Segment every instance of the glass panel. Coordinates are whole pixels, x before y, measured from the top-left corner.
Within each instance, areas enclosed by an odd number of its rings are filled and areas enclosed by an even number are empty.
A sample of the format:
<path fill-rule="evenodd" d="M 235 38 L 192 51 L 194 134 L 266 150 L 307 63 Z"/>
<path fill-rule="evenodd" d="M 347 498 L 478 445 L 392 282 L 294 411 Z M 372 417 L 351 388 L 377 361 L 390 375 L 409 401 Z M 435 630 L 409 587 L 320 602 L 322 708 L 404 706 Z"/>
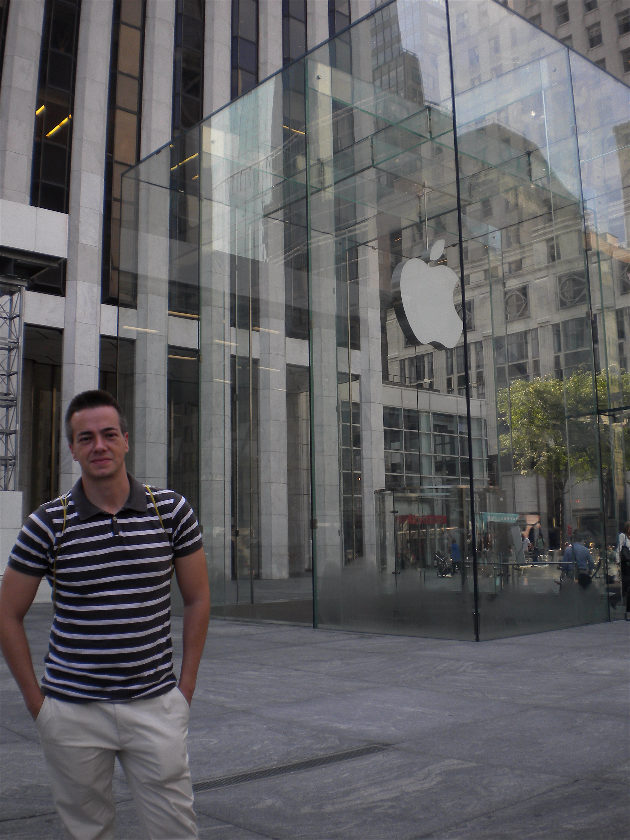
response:
<path fill-rule="evenodd" d="M 166 473 L 169 431 L 154 409 L 167 404 L 164 370 L 169 345 L 199 351 L 199 504 L 218 614 L 281 618 L 323 625 L 473 639 L 604 620 L 620 585 L 610 556 L 618 519 L 627 514 L 625 418 L 630 405 L 625 343 L 629 323 L 627 110 L 620 85 L 530 24 L 489 0 L 459 0 L 449 46 L 445 3 L 401 0 L 373 13 L 345 32 L 341 43 L 324 45 L 221 110 L 123 176 L 120 286 L 138 279 L 138 317 L 121 313 L 121 335 L 135 335 L 137 437 L 147 431 L 136 463 Z M 563 569 L 564 543 L 582 541 L 599 572 L 585 588 Z M 197 307 L 173 308 L 177 290 L 198 283 Z M 451 91 L 450 54 L 458 55 Z M 233 68 L 243 70 L 236 42 Z"/>
<path fill-rule="evenodd" d="M 604 567 L 587 590 L 560 577 L 564 544 L 585 542 L 594 567 L 605 554 L 605 527 L 601 514 L 598 396 L 595 383 L 602 360 L 597 329 L 588 312 L 594 289 L 588 285 L 588 255 L 584 247 L 581 157 L 592 157 L 572 131 L 581 94 L 592 103 L 600 99 L 591 95 L 604 82 L 598 77 L 572 85 L 568 51 L 518 18 L 507 19 L 494 3 L 469 3 L 465 44 L 485 42 L 490 35 L 512 44 L 510 69 L 500 74 L 481 70 L 474 81 L 461 65 L 455 67 L 460 163 L 460 193 L 465 196 L 463 238 L 468 241 L 468 272 L 474 276 L 474 242 L 484 247 L 490 267 L 488 282 L 476 289 L 471 281 L 470 296 L 489 294 L 494 365 L 483 372 L 487 411 L 489 461 L 497 463 L 494 483 L 488 485 L 479 471 L 483 461 L 473 460 L 476 507 L 475 515 L 480 619 L 484 637 L 605 619 L 609 611 Z M 453 47 L 456 54 L 463 49 L 456 37 Z"/>

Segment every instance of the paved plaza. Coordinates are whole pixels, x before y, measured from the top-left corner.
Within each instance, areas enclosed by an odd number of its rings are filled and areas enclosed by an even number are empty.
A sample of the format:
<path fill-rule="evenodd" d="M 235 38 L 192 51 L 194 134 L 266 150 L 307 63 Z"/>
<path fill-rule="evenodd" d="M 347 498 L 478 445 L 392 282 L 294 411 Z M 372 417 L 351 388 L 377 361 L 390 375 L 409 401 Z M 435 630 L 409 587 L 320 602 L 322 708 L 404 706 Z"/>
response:
<path fill-rule="evenodd" d="M 190 754 L 202 840 L 548 840 L 626 840 L 630 830 L 630 622 L 622 621 L 478 643 L 309 629 L 303 626 L 212 620 L 191 714 Z M 52 804 L 36 732 L 4 663 L 0 667 L 0 837 L 56 840 L 64 837 Z M 117 839 L 141 838 L 125 779 L 117 773 L 115 785 L 118 808 Z M 28 629 L 37 668 L 45 655 L 50 606 L 35 605 L 28 617 Z M 175 634 L 181 629 L 181 619 L 174 619 Z"/>

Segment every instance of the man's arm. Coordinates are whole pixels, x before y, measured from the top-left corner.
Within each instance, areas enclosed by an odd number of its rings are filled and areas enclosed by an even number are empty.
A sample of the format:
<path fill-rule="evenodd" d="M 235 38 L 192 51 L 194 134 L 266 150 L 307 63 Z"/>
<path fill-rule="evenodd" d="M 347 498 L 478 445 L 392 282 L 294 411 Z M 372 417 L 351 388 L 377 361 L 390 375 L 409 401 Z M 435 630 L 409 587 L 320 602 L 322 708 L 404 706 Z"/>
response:
<path fill-rule="evenodd" d="M 205 642 L 210 613 L 210 591 L 204 550 L 201 548 L 193 553 L 175 560 L 175 572 L 178 585 L 182 595 L 184 604 L 183 627 L 183 654 L 179 685 L 180 690 L 190 705 L 195 688 L 198 670 Z"/>
<path fill-rule="evenodd" d="M 21 573 L 9 567 L 5 571 L 0 589 L 0 646 L 6 661 L 22 693 L 26 705 L 33 718 L 37 717 L 44 699 L 34 671 L 30 649 L 24 626 L 24 618 L 34 599 L 41 580 L 39 577 Z"/>

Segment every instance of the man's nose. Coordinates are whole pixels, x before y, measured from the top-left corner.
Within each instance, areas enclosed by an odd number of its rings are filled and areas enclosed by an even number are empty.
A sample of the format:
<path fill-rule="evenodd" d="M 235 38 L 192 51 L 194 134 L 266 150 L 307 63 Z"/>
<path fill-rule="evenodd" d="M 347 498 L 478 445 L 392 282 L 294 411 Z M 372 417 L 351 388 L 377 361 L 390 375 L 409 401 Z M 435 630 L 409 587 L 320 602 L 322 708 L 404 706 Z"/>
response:
<path fill-rule="evenodd" d="M 105 446 L 106 440 L 105 442 L 105 437 L 98 434 L 95 436 L 94 443 L 94 447 L 98 449 L 102 448 Z"/>

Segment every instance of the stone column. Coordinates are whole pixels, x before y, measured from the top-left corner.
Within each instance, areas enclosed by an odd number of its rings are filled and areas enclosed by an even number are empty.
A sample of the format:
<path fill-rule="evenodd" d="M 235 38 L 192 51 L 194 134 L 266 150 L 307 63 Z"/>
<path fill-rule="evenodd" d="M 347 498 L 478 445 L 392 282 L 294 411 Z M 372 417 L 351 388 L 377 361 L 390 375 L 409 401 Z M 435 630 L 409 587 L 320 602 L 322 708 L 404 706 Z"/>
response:
<path fill-rule="evenodd" d="M 259 55 L 258 59 L 259 77 L 261 81 L 282 68 L 282 3 L 275 0 L 260 0 L 259 7 Z"/>
<path fill-rule="evenodd" d="M 167 480 L 167 429 L 168 298 L 170 178 L 171 156 L 168 146 L 148 163 L 151 173 L 139 190 L 138 278 L 137 307 L 134 468 L 139 479 L 163 487 Z M 171 135 L 175 0 L 147 0 L 144 58 L 141 157 L 168 143 Z"/>
<path fill-rule="evenodd" d="M 323 0 L 307 0 L 307 33 L 308 49 L 311 49 L 329 38 L 329 28 L 326 4 Z"/>
<path fill-rule="evenodd" d="M 378 253 L 366 246 L 359 249 L 359 300 L 361 335 L 361 373 L 360 388 L 363 525 L 364 557 L 367 565 L 376 568 L 377 550 L 376 491 L 385 488 L 381 340 L 380 303 Z"/>
<path fill-rule="evenodd" d="M 231 449 L 231 398 L 230 388 L 232 347 L 230 321 L 230 207 L 217 196 L 213 202 L 213 186 L 223 181 L 226 172 L 222 169 L 226 134 L 220 130 L 213 136 L 213 119 L 202 126 L 201 138 L 202 156 L 200 168 L 201 211 L 200 264 L 200 522 L 204 530 L 204 543 L 208 559 L 213 601 L 223 603 L 230 601 L 231 559 L 231 488 L 232 472 Z"/>
<path fill-rule="evenodd" d="M 113 0 L 83 3 L 80 25 L 72 125 L 73 137 L 70 184 L 67 274 L 63 347 L 62 411 L 76 393 L 98 386 L 102 242 L 102 220 L 106 134 L 110 49 Z M 68 450 L 63 429 L 60 450 L 60 489 L 68 489 L 77 478 L 79 471 Z"/>
<path fill-rule="evenodd" d="M 38 73 L 41 44 L 41 33 L 45 0 L 10 3 L 2 75 L 3 81 L 0 98 L 0 197 L 23 204 L 29 204 L 30 200 L 33 136 L 38 82 Z"/>
<path fill-rule="evenodd" d="M 260 293 L 259 390 L 259 480 L 261 559 L 261 573 L 263 578 L 287 578 L 289 573 L 288 544 L 289 501 L 287 490 L 287 421 L 284 256 L 283 251 L 284 231 L 281 221 L 269 219 L 264 221 L 264 239 L 267 252 L 266 259 L 259 262 Z"/>
<path fill-rule="evenodd" d="M 204 89 L 203 110 L 204 116 L 210 115 L 230 101 L 231 73 L 231 2 L 213 2 L 206 2 L 205 16 Z"/>
<path fill-rule="evenodd" d="M 309 139 L 309 174 L 312 193 L 310 203 L 310 272 L 312 335 L 310 348 L 312 417 L 312 480 L 316 526 L 313 535 L 320 612 L 329 621 L 339 620 L 341 604 L 342 534 L 339 450 L 338 397 L 338 368 L 336 326 L 335 225 L 332 179 L 331 76 L 329 66 L 312 59 L 308 67 L 309 124 L 307 128 Z"/>

